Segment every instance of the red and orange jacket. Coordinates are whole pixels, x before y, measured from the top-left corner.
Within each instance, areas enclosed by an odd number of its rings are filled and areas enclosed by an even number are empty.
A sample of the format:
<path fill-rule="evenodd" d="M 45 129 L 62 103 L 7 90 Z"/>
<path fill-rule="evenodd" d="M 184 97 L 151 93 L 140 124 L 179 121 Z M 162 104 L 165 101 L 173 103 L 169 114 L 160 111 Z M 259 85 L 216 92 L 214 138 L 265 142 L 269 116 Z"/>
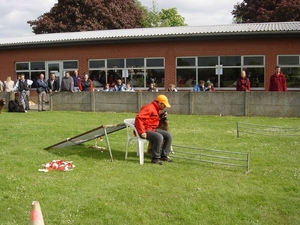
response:
<path fill-rule="evenodd" d="M 269 91 L 274 91 L 283 92 L 287 91 L 287 88 L 286 79 L 284 75 L 285 74 L 280 73 L 280 74 L 276 75 L 278 74 L 273 74 L 270 78 L 270 82 Z"/>
<path fill-rule="evenodd" d="M 159 124 L 160 119 L 159 116 L 161 108 L 160 107 L 157 102 L 157 101 L 154 100 L 154 101 L 148 104 L 143 106 L 136 116 L 135 121 L 135 126 L 137 130 L 139 135 L 147 131 L 155 131 Z"/>

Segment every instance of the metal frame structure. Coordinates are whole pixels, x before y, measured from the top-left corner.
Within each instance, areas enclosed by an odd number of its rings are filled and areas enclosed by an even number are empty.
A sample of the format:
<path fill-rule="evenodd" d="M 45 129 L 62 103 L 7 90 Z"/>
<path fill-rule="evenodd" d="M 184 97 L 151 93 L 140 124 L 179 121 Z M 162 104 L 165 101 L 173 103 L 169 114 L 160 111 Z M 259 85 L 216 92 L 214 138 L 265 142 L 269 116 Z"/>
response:
<path fill-rule="evenodd" d="M 247 175 L 250 171 L 250 154 L 248 153 L 238 152 L 234 152 L 222 150 L 208 149 L 204 148 L 192 147 L 184 146 L 172 145 L 172 146 L 173 147 L 175 154 L 171 156 L 174 158 L 178 158 L 182 159 L 202 162 L 216 164 L 231 166 L 236 167 L 241 167 L 246 169 L 246 173 Z M 189 151 L 190 152 L 185 151 L 181 151 L 176 149 L 188 149 Z"/>
<path fill-rule="evenodd" d="M 103 125 L 94 129 L 90 130 L 86 132 L 73 137 L 67 139 L 63 141 L 53 145 L 45 148 L 45 150 L 49 150 L 51 148 L 60 148 L 69 147 L 75 145 L 81 144 L 88 141 L 99 138 L 100 137 L 105 136 L 107 145 L 109 152 L 111 160 L 113 162 L 113 158 L 109 141 L 108 136 L 108 134 L 115 132 L 122 129 L 126 128 L 125 123 L 120 123 L 122 124 L 110 125 Z M 95 145 L 98 144 L 96 140 Z"/>
<path fill-rule="evenodd" d="M 257 134 L 262 135 L 269 135 L 292 136 L 300 136 L 300 127 L 287 127 L 273 126 L 269 126 L 257 124 L 253 124 L 240 122 L 237 122 L 236 125 L 236 137 L 238 138 L 240 137 L 240 133 Z"/>

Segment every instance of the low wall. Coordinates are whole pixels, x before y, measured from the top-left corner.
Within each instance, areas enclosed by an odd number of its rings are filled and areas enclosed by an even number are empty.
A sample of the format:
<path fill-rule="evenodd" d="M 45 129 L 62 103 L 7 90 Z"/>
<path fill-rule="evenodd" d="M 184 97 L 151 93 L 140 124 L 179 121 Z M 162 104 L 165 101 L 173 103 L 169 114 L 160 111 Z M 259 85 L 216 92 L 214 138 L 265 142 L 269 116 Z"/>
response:
<path fill-rule="evenodd" d="M 287 117 L 300 117 L 300 92 L 175 92 L 154 93 L 142 92 L 96 92 L 85 92 L 75 93 L 63 92 L 53 93 L 50 97 L 50 109 L 55 111 L 64 110 L 62 111 L 72 110 L 81 111 L 104 112 L 112 111 L 113 112 L 129 112 L 136 113 L 145 104 L 149 103 L 159 94 L 166 94 L 172 107 L 168 111 L 169 113 L 178 114 L 209 115 L 216 115 L 247 116 Z"/>
<path fill-rule="evenodd" d="M 71 111 L 112 112 L 127 112 L 136 113 L 145 104 L 149 103 L 159 94 L 164 94 L 168 96 L 170 103 L 172 107 L 168 111 L 169 113 L 178 114 L 205 115 L 216 115 L 245 116 L 289 117 L 300 117 L 300 92 L 220 92 L 170 92 L 149 93 L 147 92 L 106 92 L 97 91 L 93 92 L 83 92 L 77 93 L 61 92 L 50 94 L 50 109 L 56 111 Z M 10 93 L 0 92 L 0 98 L 6 98 L 7 102 L 3 109 L 7 109 L 8 102 L 11 97 Z M 37 96 L 33 95 L 29 98 L 37 104 Z"/>

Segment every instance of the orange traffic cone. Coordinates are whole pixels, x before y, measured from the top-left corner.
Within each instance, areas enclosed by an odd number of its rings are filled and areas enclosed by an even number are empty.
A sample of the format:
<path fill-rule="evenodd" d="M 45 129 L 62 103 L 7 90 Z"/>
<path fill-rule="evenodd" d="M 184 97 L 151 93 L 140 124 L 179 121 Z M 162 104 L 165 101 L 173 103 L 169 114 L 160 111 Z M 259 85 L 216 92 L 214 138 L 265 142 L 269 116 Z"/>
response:
<path fill-rule="evenodd" d="M 32 203 L 31 220 L 31 225 L 44 225 L 43 217 L 42 214 L 39 202 L 37 201 L 33 201 Z"/>

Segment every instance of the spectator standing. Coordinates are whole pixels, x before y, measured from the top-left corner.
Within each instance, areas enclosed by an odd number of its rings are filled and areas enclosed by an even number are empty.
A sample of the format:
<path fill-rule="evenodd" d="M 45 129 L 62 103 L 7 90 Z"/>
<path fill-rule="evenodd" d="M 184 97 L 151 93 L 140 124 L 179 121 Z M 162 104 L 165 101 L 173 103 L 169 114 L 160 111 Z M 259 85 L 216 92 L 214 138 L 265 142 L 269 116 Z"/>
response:
<path fill-rule="evenodd" d="M 39 77 L 36 82 L 36 90 L 38 94 L 38 111 L 46 111 L 45 108 L 45 104 L 47 96 L 48 90 L 49 90 L 48 86 L 48 82 L 44 79 L 44 74 L 41 73 Z"/>
<path fill-rule="evenodd" d="M 248 77 L 246 77 L 246 73 L 243 69 L 240 74 L 240 79 L 239 77 L 237 81 L 236 82 L 236 91 L 250 91 L 250 81 Z"/>
<path fill-rule="evenodd" d="M 61 85 L 61 91 L 66 92 L 66 91 L 73 92 L 74 92 L 74 79 L 71 77 L 69 72 L 66 72 L 64 77 L 62 78 Z"/>
<path fill-rule="evenodd" d="M 50 77 L 47 82 L 48 84 L 49 91 L 50 93 L 54 92 L 58 92 L 60 87 L 60 85 L 58 79 L 56 77 L 55 73 L 51 73 L 50 76 Z"/>
<path fill-rule="evenodd" d="M 147 91 L 150 92 L 158 92 L 158 89 L 156 88 L 154 83 L 150 83 L 149 87 Z"/>
<path fill-rule="evenodd" d="M 270 78 L 270 82 L 269 91 L 286 92 L 287 90 L 287 86 L 285 74 L 281 73 L 281 68 L 278 66 L 275 67 L 275 72 Z"/>
<path fill-rule="evenodd" d="M 126 88 L 125 84 L 123 84 L 121 79 L 117 79 L 117 84 L 114 86 L 113 91 L 124 91 Z"/>
<path fill-rule="evenodd" d="M 5 82 L 4 80 L 4 91 L 9 92 L 15 91 L 14 90 L 14 84 L 15 84 L 13 80 L 12 81 L 10 76 L 8 76 L 6 80 Z"/>
<path fill-rule="evenodd" d="M 177 90 L 174 84 L 170 84 L 168 90 L 167 88 L 167 92 L 177 92 Z"/>
<path fill-rule="evenodd" d="M 203 91 L 204 93 L 205 89 L 205 81 L 204 80 L 200 80 L 200 83 L 194 86 L 193 89 L 194 92 L 202 92 Z"/>
<path fill-rule="evenodd" d="M 81 77 L 79 75 L 78 70 L 74 70 L 72 78 L 73 78 L 74 84 L 74 92 L 80 92 L 79 83 L 81 79 Z"/>
<path fill-rule="evenodd" d="M 152 163 L 162 165 L 161 160 L 169 162 L 173 161 L 168 157 L 172 141 L 172 136 L 170 132 L 163 130 L 157 129 L 160 120 L 159 116 L 160 112 L 166 108 L 171 107 L 166 96 L 164 95 L 159 95 L 155 100 L 148 104 L 142 107 L 136 116 L 135 121 L 135 126 L 140 137 L 148 140 L 153 142 L 152 153 Z"/>
<path fill-rule="evenodd" d="M 22 104 L 25 110 L 30 110 L 29 103 L 29 97 L 30 93 L 29 86 L 32 85 L 33 81 L 29 79 L 25 79 L 25 75 L 21 73 L 20 78 L 16 83 L 16 85 L 14 89 L 15 90 L 17 90 L 19 94 L 21 104 Z"/>
<path fill-rule="evenodd" d="M 88 73 L 86 72 L 83 74 L 83 78 L 80 80 L 78 85 L 79 85 L 80 92 L 81 91 L 92 91 L 94 90 L 93 86 L 93 82 L 92 81 L 89 77 Z"/>

